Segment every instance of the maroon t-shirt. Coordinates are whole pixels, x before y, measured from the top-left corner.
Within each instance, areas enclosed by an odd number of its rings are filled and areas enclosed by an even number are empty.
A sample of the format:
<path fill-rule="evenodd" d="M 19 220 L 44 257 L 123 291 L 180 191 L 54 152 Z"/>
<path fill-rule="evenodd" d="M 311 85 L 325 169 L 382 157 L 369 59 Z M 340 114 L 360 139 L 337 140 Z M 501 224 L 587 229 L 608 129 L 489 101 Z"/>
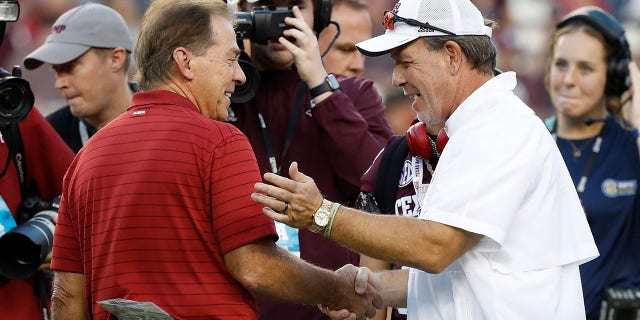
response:
<path fill-rule="evenodd" d="M 419 213 L 415 210 L 419 200 L 417 197 L 413 182 L 414 169 L 412 163 L 412 155 L 408 153 L 403 163 L 403 168 L 397 185 L 398 186 L 394 213 L 397 215 L 417 217 Z M 375 192 L 375 185 L 378 172 L 383 156 L 384 150 L 382 150 L 376 158 L 370 167 L 361 178 L 362 190 L 373 195 Z M 429 163 L 423 163 L 422 183 L 427 184 L 431 182 L 432 174 L 428 167 L 429 165 L 433 170 L 437 162 L 431 158 Z"/>
<path fill-rule="evenodd" d="M 353 204 L 359 192 L 361 177 L 392 133 L 384 117 L 384 105 L 372 81 L 361 78 L 348 78 L 338 76 L 341 88 L 311 109 L 309 91 L 305 90 L 288 151 L 283 155 L 297 88 L 301 80 L 296 71 L 280 71 L 261 72 L 260 87 L 254 99 L 246 103 L 232 106 L 237 119 L 234 123 L 248 138 L 256 154 L 261 173 L 271 172 L 263 133 L 258 118 L 258 112 L 262 115 L 272 142 L 277 165 L 281 167 L 281 174 L 288 177 L 288 168 L 292 161 L 297 161 L 301 171 L 313 178 L 327 199 L 345 204 Z M 334 270 L 350 263 L 357 265 L 360 260 L 356 254 L 330 240 L 306 230 L 301 230 L 299 234 L 301 257 L 309 262 L 322 267 Z M 293 305 L 259 298 L 260 319 L 264 320 L 301 319 L 309 320 L 328 319 L 314 306 Z"/>
<path fill-rule="evenodd" d="M 227 271 L 222 255 L 229 251 L 262 238 L 276 236 L 274 222 L 261 213 L 262 206 L 250 198 L 255 183 L 261 180 L 254 154 L 245 136 L 236 128 L 226 123 L 205 118 L 191 102 L 182 96 L 166 91 L 148 91 L 135 94 L 129 110 L 97 132 L 78 154 L 64 179 L 64 190 L 54 242 L 52 270 L 85 273 L 88 306 L 93 319 L 107 319 L 109 313 L 95 303 L 105 299 L 118 298 L 153 302 L 177 319 L 258 319 L 253 297 Z"/>

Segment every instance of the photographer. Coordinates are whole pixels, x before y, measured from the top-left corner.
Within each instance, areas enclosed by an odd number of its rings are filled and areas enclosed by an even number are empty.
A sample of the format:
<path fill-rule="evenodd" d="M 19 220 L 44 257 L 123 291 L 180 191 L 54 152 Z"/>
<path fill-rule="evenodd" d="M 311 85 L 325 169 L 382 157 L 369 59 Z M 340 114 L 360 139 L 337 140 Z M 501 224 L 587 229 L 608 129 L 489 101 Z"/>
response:
<path fill-rule="evenodd" d="M 35 223 L 31 219 L 41 209 L 40 205 L 48 202 L 61 193 L 63 176 L 74 155 L 64 142 L 37 109 L 33 108 L 34 98 L 28 82 L 21 78 L 21 70 L 17 66 L 10 72 L 0 69 L 0 160 L 0 210 L 0 318 L 25 320 L 48 319 L 49 292 L 48 287 L 49 283 L 48 272 L 35 271 L 41 262 L 40 269 L 48 269 L 49 257 L 46 246 L 41 246 L 42 251 L 38 258 L 47 258 L 28 261 L 18 261 L 18 257 L 28 256 L 28 252 L 22 252 L 19 246 L 9 245 L 7 240 L 16 238 L 17 230 L 24 230 L 25 222 Z M 0 22 L 0 44 L 4 37 L 6 23 L 17 21 L 19 14 L 19 5 L 17 1 L 4 2 L 5 13 Z M 53 226 L 52 221 L 47 221 L 51 230 Z M 41 201 L 30 201 L 34 199 L 41 199 Z"/>
<path fill-rule="evenodd" d="M 248 102 L 231 105 L 235 119 L 233 123 L 248 136 L 262 172 L 280 172 L 281 167 L 287 169 L 292 161 L 296 161 L 321 187 L 328 199 L 345 204 L 352 204 L 359 192 L 360 178 L 392 133 L 384 117 L 384 105 L 372 81 L 361 78 L 329 75 L 323 65 L 316 34 L 324 28 L 329 19 L 332 1 L 306 0 L 294 1 L 272 0 L 268 1 L 249 1 L 254 5 L 242 9 L 250 10 L 267 5 L 269 9 L 292 8 L 293 16 L 285 18 L 284 23 L 291 28 L 283 31 L 284 37 L 267 41 L 263 45 L 251 38 L 251 62 L 259 72 L 260 82 L 255 97 Z M 348 263 L 359 264 L 357 254 L 307 230 L 302 230 L 297 234 L 280 234 L 281 238 L 299 240 L 299 254 L 303 259 L 321 267 L 336 269 Z M 316 307 L 287 304 L 263 299 L 258 301 L 261 319 L 327 319 Z"/>
<path fill-rule="evenodd" d="M 18 223 L 23 220 L 19 218 L 21 203 L 29 196 L 37 196 L 45 200 L 51 200 L 61 193 L 63 175 L 73 158 L 74 154 L 37 109 L 31 107 L 25 119 L 17 123 L 0 116 L 0 125 L 2 132 L 0 139 L 0 158 L 2 163 L 0 171 L 0 195 L 14 218 Z M 48 318 L 43 314 L 48 306 L 49 297 L 48 280 L 42 272 L 36 272 L 25 279 L 17 280 L 9 280 L 0 274 L 0 318 L 4 319 L 9 316 L 13 319 L 35 320 Z M 20 173 L 26 172 L 24 178 L 25 194 L 21 193 Z M 16 144 L 22 149 L 21 155 L 13 156 Z M 24 169 L 18 170 L 15 159 L 19 160 Z M 0 100 L 6 103 L 4 90 Z M 3 104 L 0 107 L 3 111 L 10 107 Z M 1 246 L 0 250 L 8 250 Z"/>

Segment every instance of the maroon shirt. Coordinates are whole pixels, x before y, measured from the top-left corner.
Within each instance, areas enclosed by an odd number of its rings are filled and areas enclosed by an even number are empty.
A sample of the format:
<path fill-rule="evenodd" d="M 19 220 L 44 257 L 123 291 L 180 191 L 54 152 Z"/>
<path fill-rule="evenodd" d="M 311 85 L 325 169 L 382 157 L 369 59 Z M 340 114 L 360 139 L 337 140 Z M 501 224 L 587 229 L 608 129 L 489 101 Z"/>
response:
<path fill-rule="evenodd" d="M 297 89 L 300 79 L 296 71 L 279 71 L 261 72 L 260 87 L 254 99 L 244 104 L 234 106 L 234 112 L 237 119 L 235 123 L 248 137 L 255 152 L 262 173 L 271 172 L 264 140 L 258 120 L 258 111 L 262 114 L 272 140 L 277 163 L 281 168 L 281 174 L 288 177 L 288 168 L 292 161 L 297 161 L 301 171 L 313 178 L 327 199 L 345 204 L 353 204 L 359 192 L 361 177 L 392 133 L 384 117 L 384 105 L 372 81 L 361 78 L 337 76 L 342 88 L 311 109 L 309 92 L 305 91 L 301 109 L 288 152 L 282 156 Z M 322 236 L 301 229 L 299 235 L 302 258 L 316 265 L 334 270 L 348 263 L 358 265 L 358 255 Z M 302 319 L 308 320 L 327 319 L 315 306 L 302 306 L 275 302 L 261 298 L 259 302 L 261 320 Z"/>
<path fill-rule="evenodd" d="M 397 186 L 396 200 L 394 208 L 395 215 L 408 216 L 417 217 L 419 213 L 415 210 L 418 203 L 416 192 L 413 183 L 413 179 L 414 169 L 412 163 L 412 155 L 408 153 L 403 163 L 403 168 Z M 373 195 L 375 194 L 375 189 L 376 179 L 383 156 L 384 151 L 383 149 L 375 159 L 370 167 L 361 178 L 362 190 Z M 430 183 L 432 176 L 431 172 L 427 169 L 427 164 L 423 162 L 423 184 Z M 430 162 L 431 168 L 434 169 L 437 162 L 431 158 Z M 390 143 L 394 140 L 390 139 Z"/>

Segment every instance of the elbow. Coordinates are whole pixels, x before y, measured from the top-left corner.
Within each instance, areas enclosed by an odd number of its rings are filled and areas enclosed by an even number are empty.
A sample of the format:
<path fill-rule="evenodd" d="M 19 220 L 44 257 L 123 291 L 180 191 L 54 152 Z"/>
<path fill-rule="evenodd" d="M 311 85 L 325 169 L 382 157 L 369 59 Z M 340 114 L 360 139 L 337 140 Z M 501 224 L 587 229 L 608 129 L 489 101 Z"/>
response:
<path fill-rule="evenodd" d="M 438 259 L 424 259 L 424 261 L 420 261 L 418 265 L 416 267 L 421 270 L 431 274 L 438 274 L 445 270 L 448 267 L 449 263 L 445 263 L 441 261 L 438 261 Z"/>
<path fill-rule="evenodd" d="M 246 268 L 251 270 L 246 270 L 238 272 L 232 276 L 239 282 L 242 287 L 253 294 L 260 294 L 264 291 L 261 279 L 263 279 L 267 275 L 262 275 L 259 270 L 253 270 L 255 268 Z"/>
<path fill-rule="evenodd" d="M 419 269 L 432 274 L 438 274 L 444 271 L 455 259 L 451 259 L 450 253 L 446 247 L 435 245 L 425 254 L 421 258 L 417 263 L 416 267 Z"/>

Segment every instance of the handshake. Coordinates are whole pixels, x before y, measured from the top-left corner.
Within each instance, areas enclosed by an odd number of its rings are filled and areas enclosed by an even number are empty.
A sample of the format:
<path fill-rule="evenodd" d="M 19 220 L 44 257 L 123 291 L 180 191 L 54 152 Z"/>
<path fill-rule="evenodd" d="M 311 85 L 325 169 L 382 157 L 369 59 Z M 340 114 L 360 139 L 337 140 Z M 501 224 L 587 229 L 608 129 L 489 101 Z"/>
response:
<path fill-rule="evenodd" d="M 319 310 L 334 320 L 351 320 L 371 318 L 375 316 L 376 310 L 384 307 L 380 289 L 380 282 L 378 276 L 365 267 L 358 267 L 348 264 L 334 272 L 341 278 L 353 279 L 355 286 L 355 297 L 353 310 L 344 309 L 334 310 L 327 306 L 322 305 L 318 305 Z M 346 300 L 344 304 L 349 304 Z"/>

